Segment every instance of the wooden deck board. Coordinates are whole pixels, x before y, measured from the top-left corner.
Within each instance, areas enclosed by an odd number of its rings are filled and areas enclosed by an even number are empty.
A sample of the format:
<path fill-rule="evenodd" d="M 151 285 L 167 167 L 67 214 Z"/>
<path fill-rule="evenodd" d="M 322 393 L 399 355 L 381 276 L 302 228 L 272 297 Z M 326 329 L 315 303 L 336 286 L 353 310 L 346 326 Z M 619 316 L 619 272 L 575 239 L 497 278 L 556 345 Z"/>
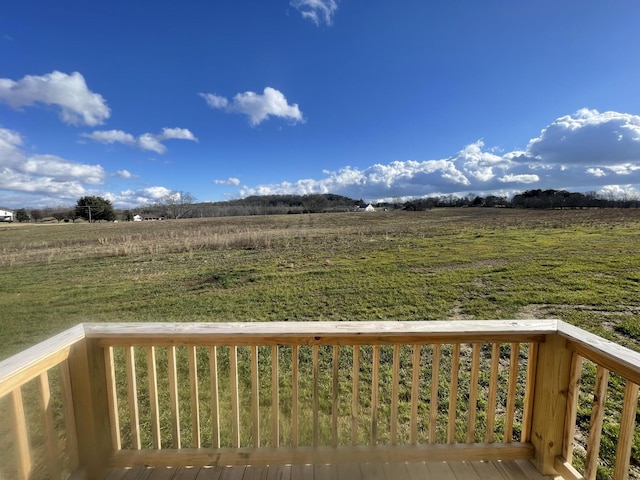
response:
<path fill-rule="evenodd" d="M 316 480 L 333 479 L 366 480 L 482 480 L 490 479 L 515 480 L 549 480 L 553 477 L 542 476 L 527 460 L 499 462 L 436 462 L 342 464 L 338 465 L 282 465 L 260 466 L 210 467 L 152 468 L 114 469 L 106 480 Z"/>

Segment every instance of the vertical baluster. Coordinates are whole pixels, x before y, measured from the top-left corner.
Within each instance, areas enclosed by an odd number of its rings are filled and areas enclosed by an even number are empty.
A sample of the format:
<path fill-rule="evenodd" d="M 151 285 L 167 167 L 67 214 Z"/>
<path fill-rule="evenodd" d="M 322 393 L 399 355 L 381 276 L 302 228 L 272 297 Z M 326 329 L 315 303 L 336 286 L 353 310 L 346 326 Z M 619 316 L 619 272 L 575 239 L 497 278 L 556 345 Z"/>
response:
<path fill-rule="evenodd" d="M 374 345 L 373 348 L 371 396 L 371 437 L 370 441 L 371 445 L 377 445 L 378 413 L 379 366 L 380 360 L 380 345 Z"/>
<path fill-rule="evenodd" d="M 238 376 L 237 353 L 237 346 L 230 346 L 230 369 L 231 391 L 231 411 L 232 433 L 232 448 L 239 448 L 240 444 L 240 432 L 239 409 L 239 399 Z"/>
<path fill-rule="evenodd" d="M 259 372 L 258 365 L 259 361 L 258 354 L 258 347 L 255 345 L 251 345 L 251 381 L 252 403 L 252 427 L 253 447 L 260 447 L 260 417 L 259 410 L 260 406 L 259 401 Z"/>
<path fill-rule="evenodd" d="M 312 405 L 313 427 L 312 447 L 318 447 L 319 431 L 319 420 L 318 416 L 319 402 L 319 389 L 318 385 L 319 379 L 319 360 L 318 362 L 319 348 L 315 343 L 312 348 L 312 379 L 313 383 L 312 392 Z"/>
<path fill-rule="evenodd" d="M 58 459 L 59 454 L 58 449 L 57 437 L 54 425 L 51 396 L 48 376 L 47 372 L 42 372 L 39 377 L 39 397 L 45 443 L 45 449 L 46 463 L 50 478 L 60 478 L 60 467 Z"/>
<path fill-rule="evenodd" d="M 128 400 L 130 421 L 130 425 L 132 441 L 132 448 L 137 450 L 141 449 L 139 414 L 137 394 L 137 382 L 135 368 L 135 354 L 133 346 L 125 347 L 125 354 L 126 376 L 128 392 Z"/>
<path fill-rule="evenodd" d="M 160 417 L 159 414 L 159 407 L 157 381 L 157 372 L 155 348 L 154 346 L 146 347 L 146 354 L 148 378 L 149 397 L 150 409 L 150 420 L 152 433 L 153 449 L 161 449 Z"/>
<path fill-rule="evenodd" d="M 441 347 L 440 344 L 434 344 L 432 352 L 432 365 L 431 388 L 430 404 L 429 427 L 429 443 L 432 444 L 436 442 L 437 428 L 438 404 L 439 374 L 439 368 Z"/>
<path fill-rule="evenodd" d="M 627 379 L 626 383 L 623 404 L 623 408 L 620 420 L 620 430 L 616 455 L 614 474 L 614 480 L 623 480 L 627 478 L 629 469 L 632 444 L 635 427 L 635 423 L 638 404 L 638 396 L 639 386 Z"/>
<path fill-rule="evenodd" d="M 16 454 L 16 458 L 19 480 L 27 480 L 31 477 L 32 464 L 29 446 L 25 414 L 23 403 L 21 387 L 20 386 L 11 391 L 11 402 L 12 418 L 13 434 L 15 442 L 14 446 Z"/>
<path fill-rule="evenodd" d="M 583 358 L 578 354 L 574 352 L 572 356 L 569 380 L 569 386 L 567 396 L 567 407 L 565 415 L 565 425 L 563 441 L 563 447 L 562 454 L 564 459 L 570 464 L 572 463 L 574 440 L 576 429 L 576 423 L 578 406 L 578 402 L 580 390 L 580 382 L 582 370 Z"/>
<path fill-rule="evenodd" d="M 64 360 L 59 366 L 62 394 L 66 441 L 66 451 L 69 458 L 69 467 L 72 472 L 79 467 L 79 453 L 76 422 L 74 409 L 69 366 L 68 360 Z"/>
<path fill-rule="evenodd" d="M 400 344 L 395 344 L 393 348 L 392 382 L 391 414 L 391 424 L 390 429 L 391 441 L 391 445 L 396 445 L 398 441 L 398 405 L 400 374 Z"/>
<path fill-rule="evenodd" d="M 513 439 L 513 427 L 515 415 L 516 393 L 517 393 L 519 352 L 519 343 L 511 343 L 510 362 L 510 367 L 508 383 L 507 405 L 505 422 L 504 443 L 510 443 Z"/>
<path fill-rule="evenodd" d="M 472 347 L 471 379 L 469 389 L 468 422 L 467 437 L 466 441 L 468 444 L 475 443 L 475 434 L 477 411 L 477 401 L 478 385 L 480 361 L 480 351 L 481 345 L 475 342 Z"/>
<path fill-rule="evenodd" d="M 338 442 L 338 416 L 339 384 L 339 347 L 335 344 L 333 347 L 332 370 L 332 426 L 331 430 L 332 434 L 332 446 L 337 448 Z"/>
<path fill-rule="evenodd" d="M 299 366 L 298 345 L 293 345 L 292 348 L 292 422 L 291 430 L 292 429 L 291 437 L 292 446 L 297 448 L 299 440 L 298 428 L 298 394 L 299 372 Z"/>
<path fill-rule="evenodd" d="M 197 370 L 197 351 L 195 345 L 188 346 L 188 362 L 189 366 L 190 388 L 191 412 L 192 434 L 192 448 L 200 448 L 201 444 L 200 435 L 199 395 L 198 377 Z"/>
<path fill-rule="evenodd" d="M 604 414 L 604 410 L 609 373 L 609 371 L 605 368 L 599 365 L 597 366 L 592 412 L 587 447 L 587 453 L 585 471 L 585 479 L 592 480 L 596 478 L 600 444 Z"/>
<path fill-rule="evenodd" d="M 181 448 L 180 418 L 178 392 L 177 370 L 176 361 L 176 347 L 171 345 L 168 349 L 168 369 L 169 389 L 171 409 L 172 435 L 172 445 L 176 450 Z"/>
<path fill-rule="evenodd" d="M 220 448 L 220 425 L 219 402 L 218 372 L 217 363 L 217 346 L 211 346 L 209 352 L 210 373 L 211 393 L 211 413 L 212 435 L 212 448 Z"/>
<path fill-rule="evenodd" d="M 279 372 L 278 349 L 278 345 L 273 345 L 272 348 L 272 418 L 272 447 L 279 447 Z"/>
<path fill-rule="evenodd" d="M 528 364 L 527 369 L 527 377 L 525 387 L 525 395 L 523 412 L 521 443 L 529 442 L 531 438 L 531 429 L 535 386 L 539 344 L 538 343 L 530 342 L 528 348 L 528 353 L 527 360 Z"/>
<path fill-rule="evenodd" d="M 359 345 L 354 345 L 353 348 L 352 392 L 352 396 L 351 429 L 351 441 L 354 446 L 358 444 L 358 423 L 359 401 L 359 380 L 360 358 L 360 349 Z"/>
<path fill-rule="evenodd" d="M 451 365 L 451 375 L 449 397 L 449 410 L 447 442 L 451 444 L 455 442 L 456 416 L 457 410 L 458 383 L 460 356 L 460 344 L 454 344 Z"/>
<path fill-rule="evenodd" d="M 418 408 L 420 401 L 419 395 L 420 387 L 420 345 L 415 344 L 413 347 L 412 372 L 411 408 L 410 431 L 410 441 L 411 445 L 417 445 L 418 420 Z"/>
<path fill-rule="evenodd" d="M 499 365 L 500 344 L 495 342 L 492 346 L 490 383 L 489 388 L 489 395 L 487 409 L 487 419 L 485 435 L 485 443 L 492 443 L 494 440 L 494 433 L 496 409 L 498 381 Z"/>
<path fill-rule="evenodd" d="M 111 436 L 111 444 L 113 449 L 117 451 L 121 449 L 121 439 L 118 409 L 118 403 L 115 378 L 115 367 L 113 351 L 113 347 L 104 347 L 105 368 L 107 391 L 107 400 L 109 411 L 109 416 Z"/>

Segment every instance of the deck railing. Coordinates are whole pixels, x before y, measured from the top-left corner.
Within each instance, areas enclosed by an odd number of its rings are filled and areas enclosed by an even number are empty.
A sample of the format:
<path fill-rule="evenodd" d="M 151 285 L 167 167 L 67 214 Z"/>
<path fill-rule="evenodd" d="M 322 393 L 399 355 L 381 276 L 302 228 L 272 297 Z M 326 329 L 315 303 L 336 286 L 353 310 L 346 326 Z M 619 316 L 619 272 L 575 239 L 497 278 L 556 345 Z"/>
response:
<path fill-rule="evenodd" d="M 555 319 L 525 321 L 415 322 L 201 323 L 83 324 L 0 363 L 0 409 L 8 408 L 12 421 L 2 446 L 0 478 L 97 478 L 110 468 L 132 466 L 226 465 L 392 461 L 530 459 L 543 474 L 561 473 L 566 479 L 595 478 L 598 468 L 620 480 L 629 474 L 640 383 L 640 355 Z M 618 445 L 616 454 L 607 451 L 611 442 Z"/>

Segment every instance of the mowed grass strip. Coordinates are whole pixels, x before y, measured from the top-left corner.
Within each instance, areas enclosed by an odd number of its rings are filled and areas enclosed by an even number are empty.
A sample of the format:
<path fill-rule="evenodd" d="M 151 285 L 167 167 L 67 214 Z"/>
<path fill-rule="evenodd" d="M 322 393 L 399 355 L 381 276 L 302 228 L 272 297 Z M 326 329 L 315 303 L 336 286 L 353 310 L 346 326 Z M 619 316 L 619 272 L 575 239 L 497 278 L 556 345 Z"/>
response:
<path fill-rule="evenodd" d="M 640 248 L 640 210 L 574 210 L 538 211 L 460 208 L 415 212 L 389 212 L 242 217 L 108 224 L 9 225 L 0 227 L 0 329 L 4 340 L 0 348 L 0 359 L 82 321 L 148 321 L 395 320 L 559 317 L 637 349 L 633 327 L 640 311 Z"/>

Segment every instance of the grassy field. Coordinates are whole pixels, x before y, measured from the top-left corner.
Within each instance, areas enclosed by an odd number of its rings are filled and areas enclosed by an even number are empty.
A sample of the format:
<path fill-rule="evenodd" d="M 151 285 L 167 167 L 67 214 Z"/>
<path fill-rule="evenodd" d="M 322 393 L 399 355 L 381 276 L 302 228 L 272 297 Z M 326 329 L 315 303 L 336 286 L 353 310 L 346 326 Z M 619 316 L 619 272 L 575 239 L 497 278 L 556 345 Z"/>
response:
<path fill-rule="evenodd" d="M 467 208 L 412 212 L 378 212 L 371 214 L 324 214 L 223 218 L 136 223 L 31 225 L 14 224 L 0 227 L 0 331 L 4 340 L 0 346 L 0 359 L 82 321 L 166 321 L 375 320 L 559 318 L 638 349 L 640 334 L 640 210 L 535 211 Z"/>
<path fill-rule="evenodd" d="M 396 320 L 542 318 L 559 318 L 640 351 L 640 210 L 526 211 L 522 210 L 458 208 L 418 212 L 390 212 L 247 217 L 111 224 L 0 225 L 0 334 L 0 360 L 79 322 L 146 321 Z M 612 380 L 603 448 L 614 449 L 622 385 Z M 587 428 L 592 399 L 585 394 L 579 405 L 580 428 Z M 634 466 L 640 465 L 640 434 L 634 444 Z M 0 421 L 0 437 L 8 438 L 9 426 Z M 12 456 L 10 448 L 0 442 L 1 450 Z M 592 385 L 593 368 L 584 374 Z M 122 426 L 129 420 L 120 411 Z M 119 388 L 125 388 L 121 371 Z M 309 394 L 302 385 L 301 395 Z"/>

